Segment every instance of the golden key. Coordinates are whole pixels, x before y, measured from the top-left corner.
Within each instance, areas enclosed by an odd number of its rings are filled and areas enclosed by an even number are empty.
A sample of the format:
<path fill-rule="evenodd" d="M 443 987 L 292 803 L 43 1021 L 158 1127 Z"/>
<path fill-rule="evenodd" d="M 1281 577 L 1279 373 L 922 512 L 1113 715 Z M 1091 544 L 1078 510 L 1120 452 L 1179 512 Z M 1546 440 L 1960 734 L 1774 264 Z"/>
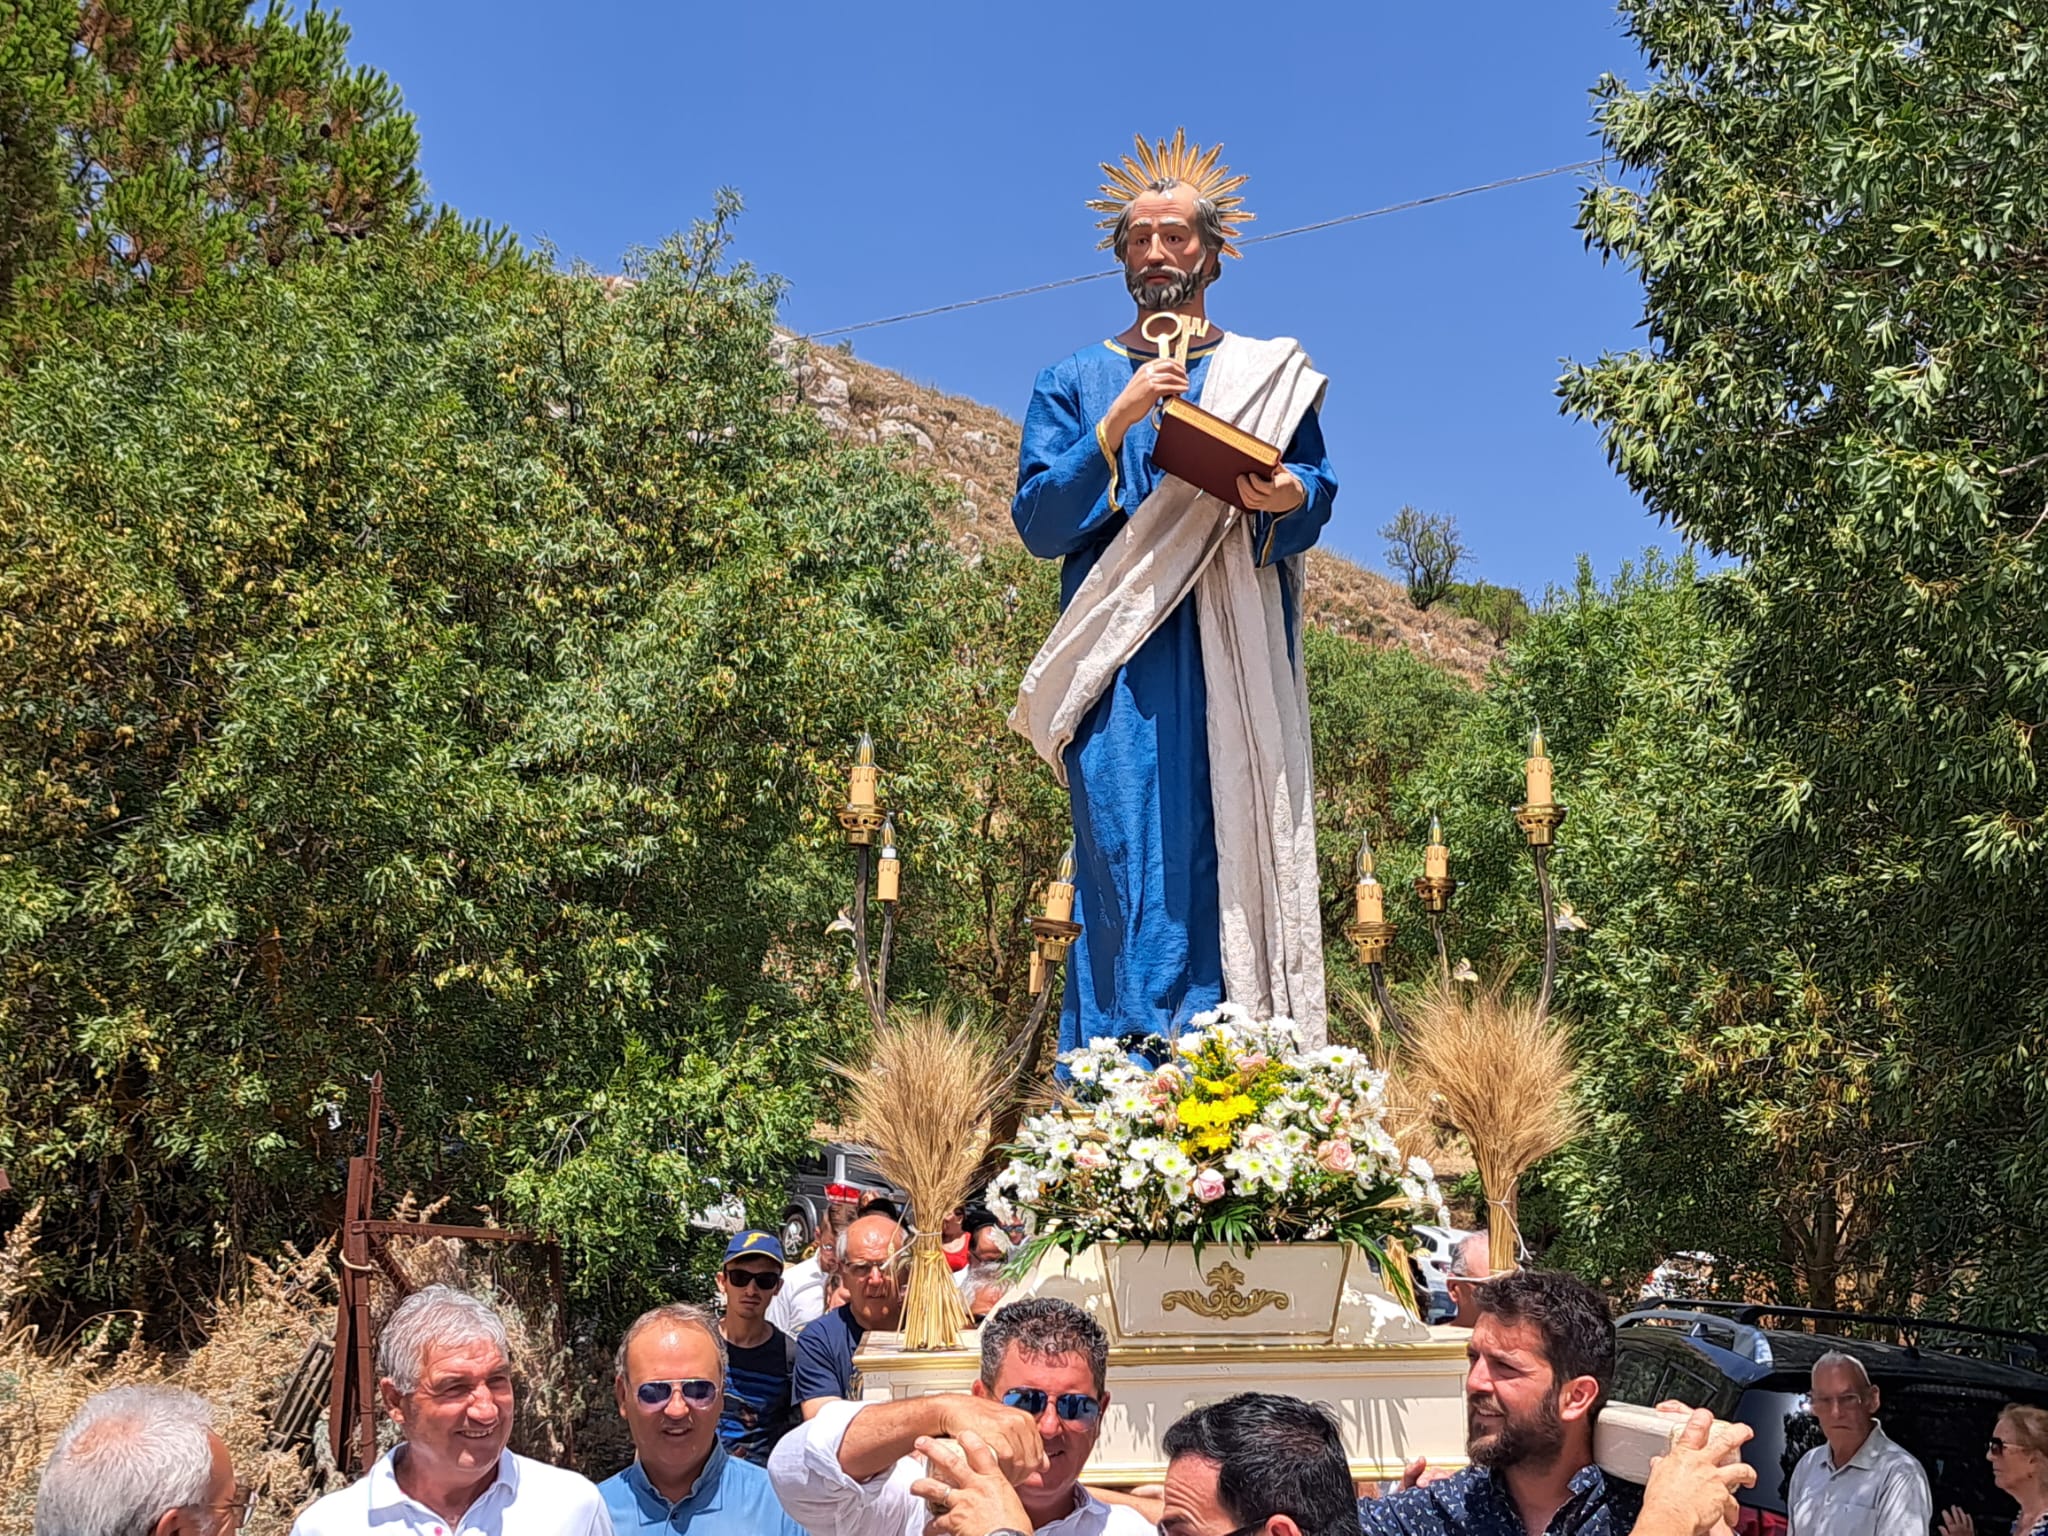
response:
<path fill-rule="evenodd" d="M 1141 337 L 1157 346 L 1159 359 L 1173 361 L 1185 369 L 1189 348 L 1192 342 L 1206 337 L 1211 325 L 1205 317 L 1187 317 L 1167 310 L 1147 316 L 1140 326 Z"/>

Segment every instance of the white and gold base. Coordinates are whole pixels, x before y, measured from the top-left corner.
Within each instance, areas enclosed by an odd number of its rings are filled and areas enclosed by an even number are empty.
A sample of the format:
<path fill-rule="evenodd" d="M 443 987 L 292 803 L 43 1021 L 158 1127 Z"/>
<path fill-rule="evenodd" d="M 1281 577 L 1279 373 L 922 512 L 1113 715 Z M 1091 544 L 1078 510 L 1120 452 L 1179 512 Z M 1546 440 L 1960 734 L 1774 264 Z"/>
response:
<path fill-rule="evenodd" d="M 1084 1307 L 1102 1323 L 1111 1340 L 1107 1385 L 1110 1400 L 1087 1479 L 1113 1487 L 1157 1482 L 1166 1470 L 1160 1443 L 1168 1427 L 1189 1409 L 1247 1390 L 1283 1393 L 1328 1405 L 1336 1415 L 1355 1477 L 1393 1478 L 1417 1455 L 1438 1467 L 1464 1464 L 1466 1332 L 1422 1326 L 1387 1293 L 1361 1253 L 1335 1244 L 1270 1244 L 1248 1252 L 1206 1247 L 1199 1260 L 1184 1246 L 1103 1245 L 1076 1256 L 1048 1255 L 1007 1297 L 1056 1296 Z M 856 1359 L 862 1397 L 883 1400 L 970 1388 L 979 1368 L 978 1335 L 970 1330 L 956 1351 L 908 1352 L 897 1335 L 868 1334 Z"/>

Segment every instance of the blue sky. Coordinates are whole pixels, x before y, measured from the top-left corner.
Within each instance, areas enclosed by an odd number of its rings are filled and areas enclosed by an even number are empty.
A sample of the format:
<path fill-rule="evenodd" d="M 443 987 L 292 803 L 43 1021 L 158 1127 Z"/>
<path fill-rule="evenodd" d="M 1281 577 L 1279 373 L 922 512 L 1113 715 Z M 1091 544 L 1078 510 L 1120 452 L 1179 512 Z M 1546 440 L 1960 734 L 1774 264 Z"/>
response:
<path fill-rule="evenodd" d="M 1150 11 L 1071 3 L 663 4 L 650 0 L 343 0 L 355 60 L 389 72 L 418 116 L 432 196 L 604 268 L 703 214 L 721 184 L 743 194 L 737 253 L 791 283 L 784 319 L 798 330 L 822 329 L 1094 270 L 1096 162 L 1128 150 L 1133 131 L 1224 141 L 1261 233 L 1594 156 L 1587 91 L 1603 70 L 1640 78 L 1641 62 L 1603 0 L 1486 0 L 1464 5 L 1182 3 Z M 1572 225 L 1579 177 L 1560 178 L 1249 249 L 1211 294 L 1211 315 L 1233 330 L 1299 336 L 1332 381 L 1324 421 L 1342 488 L 1326 543 L 1366 564 L 1383 564 L 1378 529 L 1403 502 L 1456 516 L 1480 576 L 1530 589 L 1569 580 L 1580 551 L 1605 575 L 1649 544 L 1676 545 L 1608 469 L 1596 433 L 1559 415 L 1552 388 L 1562 360 L 1633 346 L 1642 302 L 1633 279 L 1587 252 Z M 860 357 L 1020 415 L 1038 367 L 1128 323 L 1129 301 L 1114 280 L 860 333 Z"/>

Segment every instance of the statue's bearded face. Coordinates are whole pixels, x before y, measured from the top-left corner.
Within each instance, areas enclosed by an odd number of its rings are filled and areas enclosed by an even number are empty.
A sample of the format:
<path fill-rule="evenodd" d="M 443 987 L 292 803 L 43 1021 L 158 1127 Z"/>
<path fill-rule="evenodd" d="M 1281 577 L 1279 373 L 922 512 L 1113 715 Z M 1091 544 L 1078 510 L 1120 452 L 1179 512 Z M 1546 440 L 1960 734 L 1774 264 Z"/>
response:
<path fill-rule="evenodd" d="M 1127 287 L 1140 310 L 1150 312 L 1173 310 L 1191 301 L 1213 278 L 1217 257 L 1203 246 L 1198 229 L 1195 189 L 1184 184 L 1163 190 L 1143 192 L 1131 205 L 1125 242 L 1124 257 Z"/>

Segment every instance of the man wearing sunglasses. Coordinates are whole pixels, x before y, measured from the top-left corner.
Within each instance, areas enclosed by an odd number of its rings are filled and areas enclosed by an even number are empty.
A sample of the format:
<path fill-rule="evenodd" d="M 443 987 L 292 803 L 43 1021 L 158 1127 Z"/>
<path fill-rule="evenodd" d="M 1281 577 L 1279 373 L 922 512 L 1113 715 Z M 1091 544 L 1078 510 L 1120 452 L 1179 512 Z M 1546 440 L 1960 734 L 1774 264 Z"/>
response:
<path fill-rule="evenodd" d="M 763 1464 L 771 1447 L 794 1420 L 791 1394 L 796 1342 L 767 1319 L 768 1307 L 784 1283 L 784 1256 L 779 1240 L 768 1232 L 749 1229 L 731 1238 L 716 1282 L 725 1307 L 719 1325 L 727 1356 L 723 1410 L 718 1432 L 734 1455 L 748 1462 Z"/>
<path fill-rule="evenodd" d="M 943 1515 L 948 1491 L 939 1484 L 926 1484 L 932 1502 L 913 1488 L 926 1470 L 912 1453 L 928 1454 L 941 1437 L 974 1438 L 988 1446 L 1039 1536 L 1152 1536 L 1153 1526 L 1134 1508 L 1104 1503 L 1080 1484 L 1109 1400 L 1104 1383 L 1108 1345 L 1102 1329 L 1082 1309 L 1061 1300 L 1034 1298 L 1008 1304 L 993 1313 L 981 1329 L 981 1371 L 969 1394 L 937 1394 L 885 1402 L 832 1401 L 779 1443 L 769 1461 L 770 1476 L 784 1509 L 807 1529 L 842 1536 L 921 1536 L 928 1522 Z"/>
<path fill-rule="evenodd" d="M 211 1426 L 211 1411 L 204 1400 L 185 1390 L 152 1386 L 111 1388 L 88 1399 L 60 1434 L 38 1484 L 33 1525 L 36 1536 L 228 1536 L 244 1524 L 254 1496 L 238 1487 L 226 1445 Z"/>
<path fill-rule="evenodd" d="M 636 1449 L 633 1463 L 599 1486 L 616 1536 L 803 1536 L 801 1528 L 783 1514 L 763 1470 L 733 1457 L 719 1436 L 729 1352 L 714 1319 L 703 1308 L 675 1302 L 646 1312 L 627 1329 L 615 1356 L 614 1397 Z"/>

